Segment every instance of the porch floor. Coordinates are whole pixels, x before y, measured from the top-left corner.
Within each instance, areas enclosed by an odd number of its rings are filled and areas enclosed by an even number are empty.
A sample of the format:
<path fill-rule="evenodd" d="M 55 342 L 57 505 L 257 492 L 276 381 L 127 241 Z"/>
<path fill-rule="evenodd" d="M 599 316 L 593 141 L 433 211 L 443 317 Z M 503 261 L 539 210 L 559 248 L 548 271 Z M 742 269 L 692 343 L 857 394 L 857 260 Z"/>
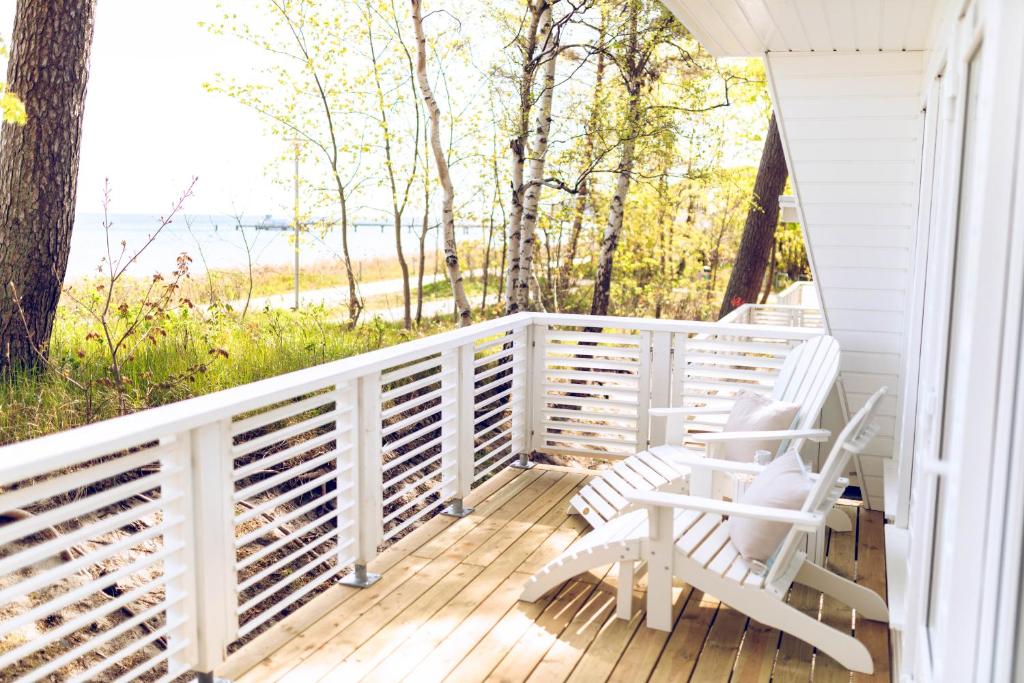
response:
<path fill-rule="evenodd" d="M 364 591 L 337 585 L 230 659 L 217 673 L 240 683 L 272 681 L 483 681 L 731 681 L 851 681 L 851 673 L 804 643 L 750 620 L 708 595 L 681 584 L 675 588 L 675 627 L 671 634 L 647 629 L 641 610 L 629 622 L 614 618 L 616 572 L 610 566 L 568 582 L 551 597 L 534 604 L 516 601 L 527 578 L 589 528 L 580 517 L 566 515 L 568 500 L 587 477 L 578 470 L 540 466 L 528 471 L 508 469 L 478 488 L 467 502 L 477 510 L 467 518 L 436 517 L 384 552 L 369 568 L 383 575 L 378 583 Z M 885 588 L 882 515 L 850 504 L 842 509 L 854 520 L 855 533 L 832 534 L 828 546 L 829 568 L 883 593 Z M 789 602 L 833 625 L 850 627 L 872 652 L 876 669 L 874 676 L 854 675 L 853 681 L 889 681 L 888 628 L 883 624 L 855 619 L 849 609 L 802 586 L 792 590 Z M 636 606 L 642 610 L 643 592 L 636 592 Z"/>

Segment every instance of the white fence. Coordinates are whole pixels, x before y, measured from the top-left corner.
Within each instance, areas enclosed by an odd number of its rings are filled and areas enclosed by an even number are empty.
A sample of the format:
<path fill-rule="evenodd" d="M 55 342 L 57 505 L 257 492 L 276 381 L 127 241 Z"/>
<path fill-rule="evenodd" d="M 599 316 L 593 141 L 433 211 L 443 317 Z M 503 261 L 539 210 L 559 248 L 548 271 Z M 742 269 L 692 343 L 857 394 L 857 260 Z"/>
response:
<path fill-rule="evenodd" d="M 814 329 L 523 313 L 198 398 L 0 449 L 0 536 L 0 680 L 170 680 L 189 670 L 211 672 L 231 649 L 265 629 L 344 574 L 360 579 L 381 547 L 449 504 L 456 514 L 473 485 L 533 450 L 605 458 L 623 457 L 660 438 L 647 418 L 651 407 L 729 401 L 739 388 L 769 392 L 781 360 L 794 344 L 820 332 Z"/>

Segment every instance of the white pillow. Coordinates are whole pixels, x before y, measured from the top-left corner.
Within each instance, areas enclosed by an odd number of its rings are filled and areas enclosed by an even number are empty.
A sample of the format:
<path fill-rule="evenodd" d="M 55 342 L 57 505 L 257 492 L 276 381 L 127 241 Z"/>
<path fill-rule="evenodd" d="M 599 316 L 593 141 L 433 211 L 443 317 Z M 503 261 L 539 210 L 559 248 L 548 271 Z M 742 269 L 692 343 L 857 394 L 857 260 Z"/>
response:
<path fill-rule="evenodd" d="M 811 492 L 812 482 L 798 452 L 792 449 L 777 458 L 756 476 L 740 499 L 740 503 L 752 505 L 794 510 L 799 510 Z M 733 516 L 727 522 L 730 539 L 743 558 L 749 562 L 767 563 L 784 539 L 791 526 L 785 523 Z"/>
<path fill-rule="evenodd" d="M 724 427 L 724 431 L 771 431 L 786 430 L 791 427 L 799 408 L 798 404 L 779 402 L 749 391 L 741 391 L 737 397 Z M 720 442 L 712 456 L 722 459 L 743 462 L 754 462 L 756 450 L 767 450 L 774 454 L 778 449 L 780 441 L 761 439 L 725 442 Z"/>

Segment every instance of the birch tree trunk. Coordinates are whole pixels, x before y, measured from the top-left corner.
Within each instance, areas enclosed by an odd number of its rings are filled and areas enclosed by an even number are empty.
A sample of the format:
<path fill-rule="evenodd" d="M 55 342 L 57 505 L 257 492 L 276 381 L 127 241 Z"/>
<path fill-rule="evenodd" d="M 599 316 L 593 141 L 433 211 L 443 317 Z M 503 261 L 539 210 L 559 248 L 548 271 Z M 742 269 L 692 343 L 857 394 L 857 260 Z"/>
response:
<path fill-rule="evenodd" d="M 349 250 L 348 233 L 347 191 L 344 183 L 336 166 L 336 159 L 335 157 L 333 174 L 336 182 L 336 190 L 338 197 L 341 216 L 341 232 L 343 261 L 345 268 L 348 293 L 349 324 L 355 327 L 362 310 L 362 304 L 356 286 L 356 279 Z"/>
<path fill-rule="evenodd" d="M 18 0 L 7 77 L 8 89 L 22 98 L 29 118 L 24 126 L 4 123 L 0 140 L 0 332 L 0 368 L 38 364 L 38 355 L 48 344 L 66 270 L 75 209 L 83 114 L 95 13 L 95 0 Z"/>
<path fill-rule="evenodd" d="M 533 104 L 533 86 L 536 67 L 534 60 L 537 44 L 540 21 L 549 0 L 528 0 L 530 11 L 530 22 L 526 28 L 519 88 L 519 109 L 517 126 L 514 137 L 510 140 L 511 160 L 511 208 L 509 212 L 507 248 L 507 273 L 505 286 L 506 304 L 506 314 L 513 314 L 520 310 L 516 291 L 520 276 L 522 229 L 524 193 L 524 172 L 529 130 L 529 122 Z"/>
<path fill-rule="evenodd" d="M 424 298 L 424 279 L 426 260 L 425 256 L 426 246 L 426 241 L 430 227 L 429 223 L 430 213 L 430 168 L 426 158 L 429 154 L 429 141 L 425 136 L 424 143 L 423 190 L 424 205 L 421 230 L 418 239 L 419 256 L 417 279 L 417 298 L 415 320 L 417 325 L 421 324 Z"/>
<path fill-rule="evenodd" d="M 528 309 L 531 279 L 535 276 L 532 272 L 535 235 L 538 218 L 538 209 L 548 150 L 557 58 L 557 47 L 553 30 L 553 19 L 550 5 L 546 5 L 541 21 L 541 55 L 547 55 L 544 65 L 543 83 L 538 109 L 534 143 L 530 151 L 529 175 L 523 197 L 519 270 L 513 294 L 519 311 Z"/>
<path fill-rule="evenodd" d="M 624 219 L 625 202 L 629 191 L 634 162 L 636 140 L 635 135 L 631 135 L 623 144 L 620 161 L 616 171 L 617 176 L 616 187 L 610 204 L 608 220 L 602 240 L 599 261 L 595 281 L 591 310 L 591 315 L 607 315 L 610 301 L 610 292 L 615 253 L 622 230 Z M 640 104 L 636 97 L 631 99 L 630 117 L 634 119 L 636 115 L 631 109 Z"/>
<path fill-rule="evenodd" d="M 441 112 L 430 86 L 426 66 L 426 41 L 423 28 L 421 0 L 411 0 L 417 50 L 417 75 L 421 93 L 430 123 L 430 142 L 440 183 L 443 190 L 442 213 L 442 221 L 444 232 L 445 261 L 455 303 L 456 313 L 460 326 L 467 326 L 473 321 L 469 302 L 466 295 L 458 257 L 454 219 L 454 190 L 440 135 L 440 122 Z"/>
<path fill-rule="evenodd" d="M 774 114 L 771 118 L 754 186 L 753 201 L 748 212 L 741 241 L 720 310 L 719 319 L 745 303 L 756 303 L 774 244 L 779 212 L 778 197 L 783 192 L 788 176 L 788 170 Z"/>
<path fill-rule="evenodd" d="M 553 288 L 556 311 L 560 307 L 562 296 L 570 286 L 572 271 L 574 266 L 585 215 L 589 200 L 590 180 L 588 176 L 581 185 L 579 194 L 577 195 L 567 248 L 559 270 L 557 282 Z M 600 109 L 606 60 L 604 51 L 600 51 L 597 58 L 594 90 L 588 126 L 589 135 L 585 135 L 582 174 L 589 174 L 594 160 L 595 150 L 593 133 L 598 127 L 600 120 Z M 604 27 L 603 22 L 600 34 L 600 44 L 604 44 Z"/>

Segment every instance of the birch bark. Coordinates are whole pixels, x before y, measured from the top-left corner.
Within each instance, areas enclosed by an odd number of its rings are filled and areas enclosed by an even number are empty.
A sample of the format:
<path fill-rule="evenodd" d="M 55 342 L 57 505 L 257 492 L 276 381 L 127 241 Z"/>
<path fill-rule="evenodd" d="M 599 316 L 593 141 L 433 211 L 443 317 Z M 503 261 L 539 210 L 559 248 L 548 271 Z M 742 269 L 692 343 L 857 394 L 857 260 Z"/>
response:
<path fill-rule="evenodd" d="M 454 189 L 440 135 L 440 122 L 441 112 L 429 83 L 426 66 L 426 42 L 423 26 L 421 0 L 411 0 L 417 51 L 416 71 L 422 98 L 427 112 L 430 125 L 430 141 L 440 184 L 443 190 L 442 211 L 442 222 L 444 233 L 445 262 L 455 301 L 456 316 L 461 327 L 472 323 L 472 314 L 466 294 L 458 257 L 454 220 Z"/>
<path fill-rule="evenodd" d="M 530 151 L 529 175 L 523 197 L 519 270 L 514 292 L 517 307 L 521 310 L 528 309 L 531 280 L 536 276 L 532 273 L 535 235 L 538 218 L 538 209 L 545 169 L 550 131 L 558 47 L 553 29 L 553 19 L 551 6 L 547 5 L 540 20 L 541 28 L 541 55 L 545 55 L 542 90 L 538 106 L 534 143 Z"/>

